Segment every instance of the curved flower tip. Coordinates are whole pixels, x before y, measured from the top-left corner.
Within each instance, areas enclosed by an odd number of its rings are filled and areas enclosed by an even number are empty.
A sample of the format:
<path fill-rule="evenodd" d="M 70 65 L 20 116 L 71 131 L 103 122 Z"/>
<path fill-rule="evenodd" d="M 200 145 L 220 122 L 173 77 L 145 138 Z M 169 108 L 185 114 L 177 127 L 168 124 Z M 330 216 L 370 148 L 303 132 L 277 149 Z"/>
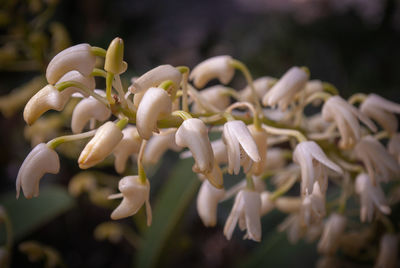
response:
<path fill-rule="evenodd" d="M 93 91 L 95 88 L 95 78 L 92 76 L 84 76 L 79 72 L 74 70 L 69 72 L 64 75 L 57 81 L 56 85 L 63 82 L 72 81 L 80 83 L 86 86 L 89 90 Z M 88 93 L 79 88 L 75 87 L 68 87 L 60 92 L 61 95 L 66 95 L 71 96 L 73 93 L 77 92 L 81 93 L 84 97 L 89 97 Z"/>
<path fill-rule="evenodd" d="M 44 174 L 48 173 L 55 174 L 59 173 L 60 166 L 58 154 L 54 150 L 49 148 L 46 144 L 40 143 L 30 152 L 24 161 L 19 170 L 16 182 L 16 193 L 17 200 L 19 197 L 21 187 L 26 198 L 29 199 L 33 197 L 37 197 L 39 194 L 39 183 Z"/>
<path fill-rule="evenodd" d="M 217 221 L 217 208 L 218 204 L 224 197 L 225 193 L 225 189 L 218 189 L 212 186 L 206 179 L 202 184 L 197 197 L 197 210 L 200 217 L 203 223 L 207 227 L 212 227 L 216 225 Z"/>
<path fill-rule="evenodd" d="M 158 131 L 157 124 L 157 120 L 171 113 L 172 107 L 172 103 L 170 98 L 167 92 L 160 88 L 149 88 L 144 95 L 142 100 L 139 105 L 136 116 L 136 123 L 137 129 L 141 137 L 147 140 L 152 136 L 153 131 Z"/>
<path fill-rule="evenodd" d="M 91 51 L 91 46 L 88 44 L 80 44 L 73 46 L 66 49 L 57 54 L 50 62 L 47 68 L 46 73 L 46 77 L 49 84 L 54 84 L 66 73 L 70 71 L 75 70 L 79 71 L 83 76 L 89 76 L 95 66 L 96 61 L 96 57 Z"/>
<path fill-rule="evenodd" d="M 246 125 L 240 120 L 236 120 L 230 121 L 224 124 L 223 136 L 223 140 L 227 147 L 228 159 L 228 169 L 229 173 L 239 174 L 241 164 L 245 166 L 248 169 L 252 166 L 253 162 L 257 162 L 262 161 L 258 150 L 257 145 L 254 139 Z"/>
<path fill-rule="evenodd" d="M 77 133 L 81 133 L 87 123 L 92 119 L 99 120 L 97 121 L 103 122 L 108 119 L 111 115 L 111 110 L 102 103 L 92 97 L 90 97 L 82 100 L 76 105 L 72 113 L 71 126 L 72 131 L 75 135 Z"/>
<path fill-rule="evenodd" d="M 250 239 L 258 242 L 261 241 L 261 223 L 260 219 L 261 205 L 261 198 L 259 193 L 247 190 L 242 190 L 237 194 L 234 205 L 224 227 L 224 234 L 228 240 L 230 240 L 236 225 L 239 221 L 239 226 L 241 230 L 247 230 L 247 232 L 243 239 Z"/>
<path fill-rule="evenodd" d="M 210 141 L 208 135 L 208 130 L 205 124 L 199 119 L 195 118 L 191 118 L 184 121 L 177 131 L 175 137 L 176 144 L 183 147 L 188 147 L 192 154 L 195 160 L 195 164 L 193 168 L 195 172 L 200 172 L 205 174 L 209 173 L 213 170 L 214 162 L 214 157 L 213 152 Z"/>
<path fill-rule="evenodd" d="M 147 72 L 135 80 L 129 88 L 130 92 L 134 93 L 134 94 L 142 92 L 152 87 L 156 87 L 160 85 L 163 81 L 171 80 L 175 87 L 179 87 L 180 83 L 182 79 L 182 74 L 174 67 L 170 65 L 161 65 Z"/>
<path fill-rule="evenodd" d="M 136 127 L 131 126 L 126 128 L 122 131 L 123 135 L 122 139 L 115 148 L 113 152 L 115 159 L 114 165 L 117 172 L 121 174 L 125 169 L 127 160 L 129 156 L 139 153 L 140 148 L 142 140 L 137 131 Z"/>
<path fill-rule="evenodd" d="M 119 206 L 113 211 L 111 215 L 111 219 L 116 220 L 128 217 L 133 215 L 137 213 L 140 208 L 145 204 L 146 208 L 147 220 L 147 224 L 151 226 L 152 216 L 151 209 L 149 200 L 150 186 L 150 182 L 146 179 L 146 184 L 142 184 L 138 176 L 126 176 L 120 180 L 119 185 L 119 189 L 122 194 L 123 199 Z"/>
<path fill-rule="evenodd" d="M 58 111 L 62 111 L 70 96 L 65 95 L 61 95 L 59 91 L 55 87 L 51 85 L 47 85 L 39 91 L 29 100 L 24 109 L 23 115 L 25 122 L 29 125 L 33 124 L 41 115 L 47 111 L 52 109 Z"/>
<path fill-rule="evenodd" d="M 192 71 L 190 75 L 190 79 L 194 80 L 194 84 L 197 88 L 201 88 L 205 86 L 209 81 L 215 78 L 218 78 L 220 82 L 224 84 L 228 84 L 232 79 L 234 75 L 235 71 L 234 67 L 231 65 L 232 57 L 225 55 L 223 56 L 218 56 L 210 58 L 202 62 L 195 67 Z"/>
<path fill-rule="evenodd" d="M 120 142 L 123 137 L 123 135 L 121 131 L 114 123 L 109 121 L 104 124 L 97 130 L 95 135 L 87 144 L 81 153 L 78 160 L 79 166 L 82 169 L 86 169 L 91 167 L 99 163 L 105 159 L 112 152 L 116 145 Z"/>

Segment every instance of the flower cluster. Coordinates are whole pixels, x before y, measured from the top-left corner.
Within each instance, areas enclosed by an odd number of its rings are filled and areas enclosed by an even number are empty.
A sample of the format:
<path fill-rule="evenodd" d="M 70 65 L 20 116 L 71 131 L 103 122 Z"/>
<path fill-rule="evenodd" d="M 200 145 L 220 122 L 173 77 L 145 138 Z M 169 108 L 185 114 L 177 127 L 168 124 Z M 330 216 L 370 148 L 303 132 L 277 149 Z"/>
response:
<path fill-rule="evenodd" d="M 288 214 L 288 218 L 280 225 L 280 230 L 287 230 L 290 241 L 295 242 L 300 238 L 319 239 L 318 250 L 322 255 L 332 257 L 341 248 L 348 233 L 358 229 L 348 225 L 346 205 L 349 198 L 355 197 L 358 202 L 361 222 L 382 222 L 386 228 L 381 238 L 380 252 L 376 262 L 379 268 L 396 263 L 398 238 L 394 235 L 395 230 L 388 216 L 392 212 L 384 189 L 399 177 L 400 141 L 395 113 L 400 113 L 400 105 L 373 94 L 367 96 L 359 94 L 347 100 L 343 99 L 332 85 L 318 80 L 309 81 L 310 73 L 306 67 L 292 67 L 279 79 L 264 76 L 253 81 L 249 71 L 243 63 L 229 56 L 212 57 L 195 66 L 192 71 L 186 66 L 161 65 L 134 79 L 127 89 L 122 86 L 120 75 L 126 71 L 127 63 L 123 61 L 123 41 L 116 37 L 107 50 L 85 44 L 73 46 L 56 55 L 49 64 L 46 73 L 48 84 L 29 100 L 25 107 L 24 119 L 30 126 L 49 110 L 62 111 L 71 98 L 79 101 L 73 109 L 71 120 L 72 135 L 57 137 L 47 143 L 40 143 L 30 153 L 20 168 L 16 184 L 18 198 L 21 187 L 26 198 L 39 196 L 39 181 L 45 173 L 58 173 L 60 168 L 59 158 L 55 150 L 60 144 L 91 137 L 77 159 L 80 169 L 87 169 L 102 163 L 108 156 L 113 155 L 116 173 L 124 174 L 130 157 L 137 162 L 138 174 L 123 177 L 119 182 L 118 193 L 110 194 L 109 199 L 123 199 L 111 214 L 111 219 L 116 220 L 134 215 L 145 204 L 148 225 L 151 225 L 150 182 L 145 170 L 158 162 L 167 150 L 181 151 L 181 158 L 194 157 L 193 170 L 202 182 L 197 198 L 197 212 L 206 227 L 218 225 L 218 204 L 234 197 L 233 206 L 222 231 L 228 240 L 232 238 L 236 225 L 245 233 L 244 238 L 259 242 L 262 238 L 261 217 L 275 209 Z M 242 72 L 248 85 L 240 91 L 226 86 L 232 81 L 236 71 Z M 226 172 L 244 178 L 231 188 L 226 189 L 224 179 Z M 310 117 L 303 111 L 307 105 L 320 106 L 322 111 Z M 105 90 L 97 89 L 94 77 L 105 78 Z M 215 79 L 222 84 L 202 89 Z M 209 129 L 219 134 L 215 140 L 210 140 Z M 328 198 L 327 192 L 336 192 L 337 199 Z M 104 58 L 104 65 L 99 66 L 97 58 Z M 300 192 L 296 191 L 296 185 L 300 185 Z M 267 188 L 265 180 L 271 180 Z"/>

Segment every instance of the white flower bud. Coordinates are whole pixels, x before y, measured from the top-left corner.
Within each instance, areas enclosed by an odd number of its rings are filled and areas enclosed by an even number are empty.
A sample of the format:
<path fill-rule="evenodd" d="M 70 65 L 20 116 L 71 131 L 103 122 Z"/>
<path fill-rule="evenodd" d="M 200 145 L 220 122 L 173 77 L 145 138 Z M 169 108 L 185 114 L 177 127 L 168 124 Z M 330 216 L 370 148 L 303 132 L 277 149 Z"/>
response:
<path fill-rule="evenodd" d="M 122 129 L 123 137 L 122 139 L 115 148 L 113 152 L 115 159 L 114 166 L 115 164 L 115 170 L 119 173 L 124 172 L 127 160 L 130 155 L 139 153 L 140 148 L 142 140 L 138 133 L 136 128 L 132 126 Z"/>
<path fill-rule="evenodd" d="M 83 76 L 89 76 L 93 70 L 95 66 L 96 61 L 96 57 L 91 51 L 91 46 L 88 44 L 79 44 L 74 46 L 73 46 L 66 49 L 57 54 L 50 62 L 47 68 L 46 73 L 46 77 L 49 84 L 54 84 L 66 73 L 70 71 L 75 70 L 79 71 Z"/>
<path fill-rule="evenodd" d="M 81 133 L 85 126 L 89 121 L 91 119 L 95 119 L 101 122 L 106 121 L 111 115 L 111 110 L 102 103 L 92 97 L 90 97 L 82 100 L 76 105 L 72 113 L 71 126 L 72 131 L 75 135 L 77 133 Z"/>
<path fill-rule="evenodd" d="M 208 130 L 205 124 L 199 119 L 195 118 L 191 118 L 184 121 L 177 131 L 175 137 L 176 144 L 183 147 L 188 147 L 191 152 L 195 160 L 195 164 L 193 168 L 194 171 L 206 174 L 211 172 L 213 170 L 214 162 L 214 157 L 213 152 L 208 135 Z"/>
<path fill-rule="evenodd" d="M 81 153 L 78 160 L 79 166 L 82 169 L 86 169 L 91 167 L 99 163 L 105 159 L 113 150 L 121 140 L 124 137 L 121 131 L 114 123 L 109 121 L 104 124 L 97 130 L 95 135 L 87 144 Z"/>
<path fill-rule="evenodd" d="M 235 199 L 234 205 L 224 227 L 224 234 L 228 240 L 230 240 L 236 225 L 239 220 L 239 226 L 241 230 L 247 230 L 247 232 L 243 239 L 250 239 L 256 241 L 261 241 L 261 223 L 260 219 L 261 207 L 261 198 L 259 193 L 251 191 L 246 189 L 240 191 L 237 195 Z"/>
<path fill-rule="evenodd" d="M 206 179 L 202 184 L 197 197 L 197 211 L 203 223 L 207 227 L 212 227 L 216 225 L 217 221 L 217 208 L 218 204 L 224 197 L 225 193 L 225 189 L 218 189 L 212 186 Z"/>
<path fill-rule="evenodd" d="M 157 124 L 157 120 L 171 113 L 172 105 L 171 99 L 166 91 L 160 88 L 149 88 L 144 95 L 142 101 L 140 102 L 136 116 L 136 126 L 139 133 L 141 137 L 147 140 L 152 136 L 152 131 L 158 131 Z"/>
<path fill-rule="evenodd" d="M 79 72 L 74 70 L 69 72 L 64 75 L 57 81 L 56 85 L 63 82 L 72 81 L 80 83 L 84 85 L 89 89 L 92 91 L 95 89 L 95 78 L 92 76 L 84 76 Z M 85 97 L 89 97 L 89 96 L 86 92 L 79 88 L 75 87 L 68 87 L 60 92 L 61 95 L 66 95 L 70 96 L 74 93 L 78 92 L 82 94 Z"/>
<path fill-rule="evenodd" d="M 263 105 L 268 106 L 266 105 L 273 106 L 278 105 L 281 111 L 286 110 L 288 106 L 294 99 L 297 93 L 304 88 L 308 80 L 309 76 L 307 72 L 301 68 L 297 67 L 291 67 L 281 78 L 264 96 L 262 101 Z"/>
<path fill-rule="evenodd" d="M 146 145 L 144 154 L 143 159 L 143 163 L 146 164 L 152 165 L 156 164 L 168 149 L 175 151 L 179 151 L 183 149 L 175 143 L 175 139 L 176 129 L 170 129 L 157 134 L 156 134 L 151 137 Z"/>
<path fill-rule="evenodd" d="M 54 150 L 49 148 L 46 144 L 42 143 L 33 148 L 33 149 L 28 155 L 21 166 L 17 178 L 16 183 L 17 199 L 19 196 L 21 187 L 26 198 L 29 199 L 33 197 L 37 197 L 39 194 L 39 183 L 44 174 L 48 173 L 55 174 L 59 173 L 60 166 L 58 154 Z"/>
<path fill-rule="evenodd" d="M 137 213 L 140 208 L 145 204 L 146 208 L 147 221 L 147 225 L 151 225 L 152 218 L 152 214 L 149 199 L 150 187 L 150 183 L 146 178 L 146 183 L 142 184 L 138 176 L 126 176 L 120 180 L 118 187 L 123 196 L 123 199 L 119 206 L 113 211 L 111 215 L 111 219 L 116 220 L 128 217 L 133 215 Z"/>
<path fill-rule="evenodd" d="M 190 75 L 190 79 L 194 80 L 194 84 L 197 88 L 201 88 L 205 86 L 209 81 L 217 77 L 222 84 L 228 84 L 232 79 L 234 75 L 235 71 L 234 67 L 231 64 L 232 58 L 229 56 L 217 56 L 208 59 L 198 64 L 192 71 Z"/>
<path fill-rule="evenodd" d="M 147 72 L 132 82 L 132 84 L 128 89 L 133 93 L 139 93 L 143 92 L 152 87 L 157 87 L 163 82 L 169 80 L 173 82 L 175 87 L 179 87 L 182 78 L 182 74 L 174 67 L 170 65 L 161 65 Z"/>
<path fill-rule="evenodd" d="M 201 90 L 199 93 L 206 102 L 207 100 L 207 105 L 209 105 L 214 107 L 216 111 L 222 111 L 229 106 L 230 102 L 230 96 L 224 92 L 227 90 L 225 86 L 217 85 Z M 198 113 L 207 112 L 203 109 L 196 102 L 192 105 L 191 109 L 194 113 Z"/>
<path fill-rule="evenodd" d="M 264 129 L 263 128 L 259 129 L 258 129 L 253 125 L 249 125 L 248 128 L 252 136 L 253 137 L 259 152 L 260 157 L 261 157 L 260 161 L 253 164 L 252 169 L 252 173 L 257 176 L 261 175 L 265 170 L 266 161 L 267 155 L 267 139 L 268 135 Z"/>
<path fill-rule="evenodd" d="M 318 244 L 318 250 L 321 254 L 332 255 L 335 253 L 339 245 L 340 240 L 341 236 L 344 232 L 346 227 L 347 219 L 341 215 L 336 213 L 332 213 L 325 224 L 321 238 Z"/>
<path fill-rule="evenodd" d="M 257 162 L 261 161 L 261 157 L 257 148 L 257 145 L 247 127 L 242 121 L 238 120 L 230 121 L 224 124 L 223 136 L 223 140 L 227 147 L 228 157 L 228 171 L 231 175 L 232 173 L 237 174 L 239 173 L 241 164 L 250 168 L 253 162 Z"/>
<path fill-rule="evenodd" d="M 398 251 L 398 238 L 395 234 L 391 234 L 387 233 L 382 236 L 380 240 L 379 253 L 374 267 L 377 268 L 393 268 L 397 267 Z"/>
<path fill-rule="evenodd" d="M 387 146 L 387 148 L 390 154 L 392 154 L 397 160 L 397 161 L 400 166 L 400 133 L 395 133 L 397 134 L 392 135 Z"/>
<path fill-rule="evenodd" d="M 257 79 L 253 81 L 253 83 L 257 96 L 258 99 L 261 99 L 268 91 L 272 86 L 275 81 L 276 83 L 276 79 L 271 77 L 261 77 Z M 254 100 L 253 93 L 250 86 L 247 86 L 247 87 L 243 89 L 239 92 L 240 98 L 241 101 L 250 102 L 251 104 Z"/>
<path fill-rule="evenodd" d="M 275 206 L 274 202 L 270 200 L 271 193 L 267 191 L 265 191 L 260 194 L 261 202 L 260 216 L 264 216 L 265 215 L 271 211 L 275 208 Z"/>

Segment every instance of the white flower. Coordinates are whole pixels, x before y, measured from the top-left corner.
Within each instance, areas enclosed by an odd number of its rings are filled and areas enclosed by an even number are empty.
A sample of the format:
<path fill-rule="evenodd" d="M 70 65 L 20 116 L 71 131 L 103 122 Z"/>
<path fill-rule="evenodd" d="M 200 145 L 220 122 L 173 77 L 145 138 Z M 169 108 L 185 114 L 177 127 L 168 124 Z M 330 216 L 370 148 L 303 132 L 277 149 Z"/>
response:
<path fill-rule="evenodd" d="M 140 93 L 152 87 L 157 87 L 163 82 L 169 80 L 173 82 L 175 87 L 179 87 L 182 78 L 182 74 L 174 67 L 170 65 L 161 65 L 152 69 L 133 81 L 129 89 L 133 93 Z"/>
<path fill-rule="evenodd" d="M 380 124 L 384 129 L 390 133 L 395 133 L 398 128 L 398 121 L 394 113 L 400 114 L 400 105 L 394 102 L 385 99 L 375 94 L 369 94 L 365 100 L 360 107 L 360 111 L 366 115 Z"/>
<path fill-rule="evenodd" d="M 362 161 L 367 170 L 369 175 L 373 182 L 378 181 L 388 182 L 392 177 L 400 172 L 400 168 L 399 165 L 393 157 L 388 153 L 383 145 L 378 141 L 371 136 L 365 136 L 359 141 L 355 147 L 354 151 L 357 158 Z"/>
<path fill-rule="evenodd" d="M 223 86 L 219 85 L 217 85 L 201 90 L 199 93 L 204 100 L 207 101 L 207 105 L 212 106 L 213 106 L 213 110 L 218 111 L 222 111 L 229 106 L 230 102 L 230 97 L 227 93 L 226 95 L 227 88 Z M 206 112 L 202 107 L 195 102 L 192 106 L 191 109 L 194 113 L 199 113 Z"/>
<path fill-rule="evenodd" d="M 39 183 L 44 174 L 48 173 L 55 174 L 59 173 L 60 166 L 58 154 L 54 150 L 49 148 L 46 144 L 40 143 L 30 152 L 24 161 L 19 170 L 16 182 L 17 199 L 19 196 L 21 187 L 26 198 L 29 199 L 33 197 L 37 197 L 39 194 Z"/>
<path fill-rule="evenodd" d="M 109 154 L 111 154 L 116 145 L 120 142 L 123 137 L 123 135 L 120 129 L 114 123 L 109 121 L 104 124 L 98 128 L 95 135 L 87 144 L 81 153 L 78 160 L 79 166 L 82 169 L 86 169 L 91 167 L 99 163 L 105 159 Z"/>
<path fill-rule="evenodd" d="M 265 170 L 267 154 L 267 139 L 268 135 L 264 129 L 263 128 L 259 129 L 258 129 L 253 125 L 249 125 L 248 128 L 256 144 L 260 157 L 260 161 L 257 162 L 253 164 L 252 169 L 252 174 L 256 175 L 257 176 L 261 175 Z"/>
<path fill-rule="evenodd" d="M 211 172 L 213 170 L 214 162 L 214 157 L 213 152 L 208 135 L 207 126 L 199 119 L 195 118 L 191 118 L 184 121 L 177 131 L 175 137 L 176 144 L 183 147 L 188 147 L 192 154 L 195 160 L 195 164 L 193 167 L 194 171 L 206 174 Z"/>
<path fill-rule="evenodd" d="M 224 229 L 224 234 L 229 241 L 232 236 L 233 232 L 238 221 L 239 221 L 239 226 L 241 230 L 247 230 L 247 232 L 243 239 L 250 239 L 256 241 L 261 241 L 261 223 L 260 219 L 261 205 L 261 198 L 259 193 L 251 191 L 246 189 L 240 191 L 237 195 L 235 199 L 234 205 L 230 214 L 226 222 Z"/>
<path fill-rule="evenodd" d="M 364 173 L 362 173 L 357 176 L 355 186 L 355 190 L 360 196 L 361 205 L 360 214 L 361 221 L 364 222 L 366 221 L 371 222 L 374 214 L 375 207 L 385 214 L 390 214 L 391 210 L 386 201 L 385 196 L 379 184 L 373 185 L 368 175 Z"/>
<path fill-rule="evenodd" d="M 136 116 L 136 126 L 139 133 L 142 138 L 148 140 L 152 136 L 152 132 L 154 131 L 158 132 L 157 121 L 163 117 L 170 114 L 172 109 L 172 103 L 170 98 L 167 92 L 160 88 L 150 88 L 145 93 L 142 100 L 139 105 Z"/>
<path fill-rule="evenodd" d="M 362 113 L 357 109 L 339 96 L 333 96 L 326 101 L 322 109 L 322 115 L 325 120 L 329 122 L 334 121 L 338 128 L 341 136 L 341 139 L 339 144 L 341 148 L 346 149 L 352 148 L 356 142 L 360 139 L 361 135 L 361 130 L 357 118 L 370 128 L 374 132 L 376 131 L 376 127 L 372 121 L 368 117 Z"/>
<path fill-rule="evenodd" d="M 257 79 L 253 81 L 253 83 L 257 96 L 258 99 L 261 99 L 268 91 L 276 81 L 276 79 L 271 77 L 261 77 Z M 254 99 L 252 91 L 250 86 L 247 86 L 247 87 L 243 89 L 239 92 L 241 102 L 242 101 L 244 101 L 252 103 Z"/>
<path fill-rule="evenodd" d="M 119 173 L 124 172 L 126 164 L 128 157 L 139 152 L 142 140 L 138 133 L 136 128 L 132 126 L 122 129 L 123 138 L 118 144 L 113 151 L 114 157 L 115 155 L 115 160 L 114 164 L 115 166 L 115 170 Z"/>
<path fill-rule="evenodd" d="M 146 179 L 146 184 L 142 184 L 138 176 L 126 176 L 120 180 L 118 187 L 123 196 L 123 199 L 119 206 L 113 211 L 111 215 L 111 219 L 116 220 L 127 217 L 131 216 L 137 213 L 140 208 L 145 204 L 146 208 L 147 221 L 147 225 L 151 225 L 152 217 L 152 213 L 150 203 L 149 201 L 150 185 L 149 181 Z"/>
<path fill-rule="evenodd" d="M 217 208 L 218 204 L 224 197 L 225 193 L 225 189 L 218 189 L 213 186 L 205 179 L 202 184 L 197 197 L 197 210 L 200 217 L 203 223 L 207 227 L 212 227 L 216 225 L 217 221 Z"/>
<path fill-rule="evenodd" d="M 304 197 L 308 190 L 308 194 L 312 194 L 313 190 L 314 182 L 317 181 L 322 192 L 326 191 L 328 182 L 327 179 L 327 174 L 326 167 L 330 168 L 340 174 L 342 174 L 342 169 L 337 165 L 327 158 L 325 154 L 319 146 L 313 141 L 305 141 L 298 144 L 295 149 L 293 155 L 293 161 L 301 166 L 301 192 Z"/>
<path fill-rule="evenodd" d="M 272 148 L 268 148 L 266 152 L 266 157 L 264 171 L 275 171 L 283 168 L 286 164 L 286 162 L 284 150 L 280 148 L 276 147 Z"/>
<path fill-rule="evenodd" d="M 347 220 L 344 216 L 340 215 L 341 214 L 332 213 L 325 224 L 321 238 L 318 244 L 318 250 L 321 254 L 332 255 L 335 253 L 339 245 L 340 239 L 345 230 L 346 226 Z"/>
<path fill-rule="evenodd" d="M 309 78 L 309 74 L 301 68 L 297 67 L 291 67 L 281 78 L 264 96 L 262 101 L 263 105 L 274 106 L 278 104 L 279 108 L 283 111 L 287 109 L 288 105 L 293 101 L 297 93 L 304 88 Z"/>
<path fill-rule="evenodd" d="M 305 230 L 302 226 L 300 221 L 300 217 L 298 213 L 291 213 L 293 214 L 289 214 L 281 224 L 279 224 L 278 229 L 279 232 L 287 231 L 287 235 L 288 241 L 292 244 L 296 244 L 300 238 L 304 235 L 305 231 Z"/>
<path fill-rule="evenodd" d="M 292 213 L 296 213 L 300 211 L 302 205 L 302 201 L 301 198 L 296 197 L 292 197 L 284 196 L 276 199 L 274 203 L 276 208 L 281 211 L 288 214 Z"/>
<path fill-rule="evenodd" d="M 72 81 L 80 83 L 86 86 L 89 90 L 93 91 L 95 88 L 95 80 L 93 76 L 84 76 L 79 72 L 74 70 L 69 72 L 64 75 L 57 81 L 56 85 L 63 82 Z M 61 95 L 67 95 L 69 98 L 73 93 L 77 92 L 79 92 L 85 97 L 89 97 L 88 93 L 79 88 L 75 87 L 68 87 L 60 92 Z"/>
<path fill-rule="evenodd" d="M 318 182 L 314 182 L 313 191 L 311 194 L 306 194 L 302 201 L 302 205 L 300 211 L 300 215 L 304 224 L 309 226 L 313 223 L 317 223 L 321 221 L 321 220 L 325 215 L 326 211 L 325 210 L 325 194 L 322 193 Z"/>
<path fill-rule="evenodd" d="M 396 234 L 392 234 L 386 233 L 381 237 L 380 241 L 379 254 L 378 256 L 374 267 L 377 268 L 393 268 L 397 267 L 398 251 L 398 238 Z"/>
<path fill-rule="evenodd" d="M 89 98 L 85 98 L 78 103 L 75 107 L 72 114 L 71 125 L 71 129 L 74 134 L 81 133 L 87 123 L 92 119 L 102 122 L 106 121 L 111 115 L 111 110 L 102 103 L 90 96 Z"/>
<path fill-rule="evenodd" d="M 79 71 L 83 76 L 89 76 L 93 70 L 95 66 L 96 61 L 96 57 L 91 51 L 91 46 L 88 44 L 80 44 L 68 48 L 62 51 L 55 56 L 50 62 L 47 68 L 46 73 L 46 77 L 49 84 L 54 84 L 66 73 L 70 71 L 75 70 Z"/>
<path fill-rule="evenodd" d="M 201 88 L 205 86 L 209 81 L 215 78 L 218 78 L 220 82 L 224 84 L 228 84 L 232 79 L 234 75 L 235 70 L 231 63 L 232 59 L 230 56 L 217 56 L 208 59 L 198 64 L 192 71 L 190 75 L 190 79 L 194 80 L 194 84 L 197 88 Z"/>
<path fill-rule="evenodd" d="M 392 135 L 387 146 L 387 148 L 390 154 L 392 154 L 398 162 L 399 165 L 400 163 L 400 133 L 395 133 L 397 134 Z"/>
<path fill-rule="evenodd" d="M 265 215 L 269 212 L 275 208 L 275 206 L 274 202 L 270 200 L 271 193 L 267 191 L 264 191 L 260 193 L 261 203 L 260 215 L 263 216 Z"/>
<path fill-rule="evenodd" d="M 158 134 L 156 134 L 151 137 L 146 145 L 144 154 L 143 159 L 143 163 L 146 164 L 152 165 L 156 164 L 167 150 L 170 149 L 177 152 L 183 149 L 179 146 L 175 142 L 176 129 L 167 129 L 169 130 L 162 131 Z"/>
<path fill-rule="evenodd" d="M 224 124 L 223 136 L 223 140 L 227 147 L 228 157 L 228 171 L 231 175 L 232 173 L 237 174 L 239 173 L 241 164 L 245 167 L 245 172 L 249 170 L 252 165 L 253 161 L 256 162 L 262 161 L 257 147 L 257 145 L 247 127 L 242 121 L 238 120 L 230 121 Z"/>

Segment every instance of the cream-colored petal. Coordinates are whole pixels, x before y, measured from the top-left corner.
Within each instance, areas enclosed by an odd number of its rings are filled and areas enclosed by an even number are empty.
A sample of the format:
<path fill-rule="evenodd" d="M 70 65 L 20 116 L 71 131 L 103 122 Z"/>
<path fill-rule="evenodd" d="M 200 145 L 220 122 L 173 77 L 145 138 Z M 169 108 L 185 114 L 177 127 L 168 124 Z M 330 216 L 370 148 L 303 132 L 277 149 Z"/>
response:
<path fill-rule="evenodd" d="M 165 131 L 158 134 L 153 135 L 148 142 L 146 146 L 143 158 L 143 164 L 153 165 L 157 163 L 168 149 L 171 149 L 175 151 L 179 151 L 182 150 L 182 147 L 177 145 L 175 139 L 176 129 L 170 129 Z"/>
<path fill-rule="evenodd" d="M 276 81 L 276 79 L 271 77 L 261 77 L 253 81 L 254 86 L 257 96 L 257 98 L 261 99 L 268 91 Z M 247 87 L 243 89 L 239 92 L 240 98 L 241 101 L 252 102 L 254 100 L 252 91 L 249 85 Z"/>
<path fill-rule="evenodd" d="M 239 173 L 240 169 L 240 162 L 241 158 L 240 151 L 240 146 L 239 142 L 234 134 L 234 132 L 233 134 L 227 122 L 224 126 L 224 128 L 222 138 L 225 144 L 227 149 L 228 161 L 228 171 L 231 175 L 233 172 L 236 176 Z"/>
<path fill-rule="evenodd" d="M 261 201 L 260 194 L 256 192 L 244 190 L 243 193 L 244 207 L 244 211 L 246 223 L 247 234 L 246 238 L 259 242 L 261 241 L 261 223 L 260 219 L 261 207 Z"/>
<path fill-rule="evenodd" d="M 224 229 L 224 234 L 227 239 L 230 240 L 232 236 L 234 230 L 239 219 L 239 218 L 243 212 L 244 206 L 245 206 L 243 196 L 242 198 L 243 192 L 244 191 L 240 191 L 237 195 L 232 209 L 225 224 Z"/>
<path fill-rule="evenodd" d="M 63 82 L 72 81 L 80 83 L 86 86 L 89 90 L 93 91 L 95 88 L 95 80 L 94 76 L 84 76 L 79 72 L 74 70 L 69 72 L 64 75 L 57 81 L 56 85 Z M 88 93 L 79 88 L 75 87 L 69 87 L 60 92 L 62 95 L 66 95 L 70 96 L 74 93 L 78 92 L 82 94 L 85 97 L 89 97 Z"/>
<path fill-rule="evenodd" d="M 214 107 L 216 111 L 222 111 L 230 105 L 230 97 L 227 93 L 226 95 L 227 88 L 223 86 L 219 85 L 217 85 L 201 90 L 199 93 L 207 104 Z M 202 108 L 200 104 L 199 106 L 196 102 L 192 105 L 191 110 L 195 113 L 201 113 L 208 112 Z"/>
<path fill-rule="evenodd" d="M 208 59 L 195 66 L 190 75 L 190 79 L 194 80 L 194 84 L 197 88 L 201 88 L 205 86 L 209 81 L 217 77 L 222 84 L 228 84 L 232 79 L 234 75 L 235 71 L 234 67 L 231 64 L 232 58 L 229 56 L 217 56 Z"/>
<path fill-rule="evenodd" d="M 264 129 L 258 130 L 254 125 L 250 125 L 248 128 L 256 144 L 260 157 L 260 161 L 254 163 L 252 169 L 252 173 L 257 176 L 262 174 L 264 172 L 266 163 L 267 153 L 267 148 L 268 146 L 267 141 L 268 135 Z"/>
<path fill-rule="evenodd" d="M 197 211 L 203 223 L 207 227 L 212 227 L 216 225 L 217 221 L 217 208 L 219 201 L 223 199 L 225 193 L 224 189 L 218 189 L 212 186 L 206 179 L 202 184 L 197 197 Z"/>
<path fill-rule="evenodd" d="M 140 148 L 142 140 L 139 135 L 136 128 L 132 126 L 126 128 L 122 131 L 123 135 L 122 140 L 118 144 L 113 151 L 115 157 L 115 161 L 114 163 L 116 171 L 120 174 L 124 172 L 126 164 L 127 159 L 133 154 L 139 153 Z"/>

